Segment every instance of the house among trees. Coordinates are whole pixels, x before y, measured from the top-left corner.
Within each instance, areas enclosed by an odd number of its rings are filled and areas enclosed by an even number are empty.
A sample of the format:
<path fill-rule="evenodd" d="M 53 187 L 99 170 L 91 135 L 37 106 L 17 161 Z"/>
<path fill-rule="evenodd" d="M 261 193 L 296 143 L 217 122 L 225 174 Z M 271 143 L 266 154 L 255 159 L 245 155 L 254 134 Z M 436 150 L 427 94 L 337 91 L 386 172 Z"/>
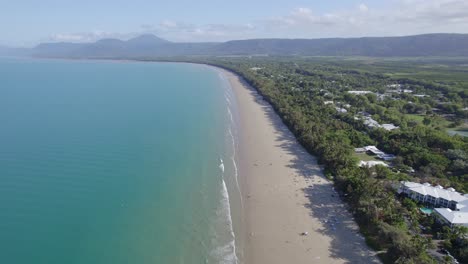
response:
<path fill-rule="evenodd" d="M 343 114 L 348 112 L 347 109 L 339 107 L 335 107 L 336 111 L 340 113 L 344 113 Z"/>
<path fill-rule="evenodd" d="M 400 84 L 390 84 L 386 86 L 389 88 L 394 88 L 401 89 L 402 85 Z"/>
<path fill-rule="evenodd" d="M 371 91 L 348 91 L 349 94 L 363 95 L 365 94 L 374 93 Z"/>
<path fill-rule="evenodd" d="M 427 205 L 434 208 L 434 215 L 439 222 L 446 224 L 452 227 L 456 225 L 468 226 L 468 194 L 463 195 L 452 188 L 444 189 L 441 185 L 433 186 L 428 183 L 423 184 L 412 182 L 401 182 L 398 192 L 405 195 L 409 198 L 416 201 Z"/>
<path fill-rule="evenodd" d="M 355 148 L 355 151 L 358 153 L 367 153 L 373 155 L 381 155 L 385 154 L 384 152 L 380 150 L 375 146 L 364 146 L 366 147 L 359 148 Z"/>
<path fill-rule="evenodd" d="M 363 123 L 369 128 L 382 128 L 388 131 L 395 130 L 393 129 L 397 129 L 400 127 L 393 125 L 395 124 L 379 124 L 378 121 L 374 120 L 369 113 L 365 112 L 360 112 L 357 114 L 362 116 Z M 361 119 L 361 118 L 356 116 L 355 119 L 357 120 Z"/>
<path fill-rule="evenodd" d="M 372 128 L 380 127 L 380 124 L 375 120 L 371 117 L 363 117 L 364 123 L 367 127 Z"/>
<path fill-rule="evenodd" d="M 366 154 L 377 156 L 377 158 L 381 159 L 385 161 L 390 161 L 396 158 L 396 156 L 392 154 L 388 154 L 378 149 L 377 147 L 373 146 L 364 146 L 366 147 L 359 148 L 355 148 L 355 152 L 358 153 L 368 153 Z"/>

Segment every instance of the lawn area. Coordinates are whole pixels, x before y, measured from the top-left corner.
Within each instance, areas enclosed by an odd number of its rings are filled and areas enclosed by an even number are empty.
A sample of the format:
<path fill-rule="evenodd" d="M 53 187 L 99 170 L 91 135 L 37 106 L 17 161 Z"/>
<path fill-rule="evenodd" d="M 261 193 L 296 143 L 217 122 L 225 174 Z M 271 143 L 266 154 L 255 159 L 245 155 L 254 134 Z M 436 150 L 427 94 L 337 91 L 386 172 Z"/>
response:
<path fill-rule="evenodd" d="M 379 160 L 374 157 L 376 156 L 372 156 L 365 153 L 354 153 L 354 156 L 357 157 L 358 160 L 367 161 L 376 161 Z"/>
<path fill-rule="evenodd" d="M 450 131 L 449 133 L 459 133 L 463 134 L 468 132 L 468 128 L 466 127 L 461 126 L 456 128 L 451 128 L 452 122 L 441 116 L 437 115 L 435 116 L 429 116 L 429 117 L 431 121 L 429 125 L 429 127 L 437 128 L 445 130 Z M 404 115 L 410 120 L 415 122 L 419 124 L 421 124 L 426 116 L 425 115 L 409 114 Z"/>

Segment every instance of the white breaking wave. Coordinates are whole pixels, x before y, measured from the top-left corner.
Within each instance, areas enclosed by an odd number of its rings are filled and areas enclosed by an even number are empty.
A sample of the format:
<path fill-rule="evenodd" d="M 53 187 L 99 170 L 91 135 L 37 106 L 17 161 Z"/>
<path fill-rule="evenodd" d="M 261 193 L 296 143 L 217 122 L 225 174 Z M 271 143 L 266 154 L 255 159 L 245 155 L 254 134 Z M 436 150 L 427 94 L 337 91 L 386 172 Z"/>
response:
<path fill-rule="evenodd" d="M 232 103 L 229 97 L 230 97 L 228 93 L 226 91 L 225 96 L 225 98 L 228 104 L 228 106 L 232 105 Z"/>
<path fill-rule="evenodd" d="M 220 159 L 220 163 L 219 167 L 221 170 L 223 174 L 225 169 L 224 167 L 224 164 L 222 159 Z"/>
<path fill-rule="evenodd" d="M 234 123 L 234 121 L 233 116 L 231 111 L 228 106 L 227 110 L 230 117 L 231 123 L 230 127 L 228 130 L 228 132 L 230 136 L 232 144 L 233 150 L 231 157 L 231 159 L 234 169 L 234 177 L 236 184 L 237 189 L 239 194 L 240 203 L 243 210 L 243 202 L 242 195 L 240 187 L 238 180 L 238 170 L 236 160 L 236 148 L 237 150 L 236 142 L 234 136 L 232 132 L 232 127 Z"/>
<path fill-rule="evenodd" d="M 221 214 L 227 216 L 227 224 L 229 228 L 229 232 L 232 239 L 227 243 L 223 245 L 217 247 L 213 250 L 212 255 L 222 264 L 238 264 L 238 259 L 236 254 L 235 237 L 232 220 L 230 207 L 229 196 L 226 184 L 223 178 L 222 183 L 222 189 L 221 191 L 222 195 L 222 199 L 221 203 L 222 203 L 220 210 L 222 210 Z"/>
<path fill-rule="evenodd" d="M 218 246 L 213 249 L 210 255 L 217 261 L 214 262 L 225 264 L 238 264 L 239 261 L 236 250 L 236 239 L 234 231 L 229 193 L 225 179 L 225 165 L 223 159 L 219 158 L 220 164 L 218 166 L 222 173 L 221 193 L 222 195 L 220 207 L 218 210 L 217 215 L 222 217 L 221 221 L 228 229 L 230 240 L 219 241 Z M 238 168 L 236 162 L 236 151 L 237 147 L 235 137 L 233 131 L 235 124 L 233 115 L 230 108 L 233 107 L 233 100 L 235 100 L 234 96 L 232 93 L 229 82 L 221 72 L 219 76 L 228 86 L 225 91 L 224 96 L 227 103 L 227 111 L 229 118 L 229 124 L 226 136 L 230 137 L 225 139 L 232 145 L 232 152 L 230 156 L 230 160 L 232 163 L 235 184 L 239 195 L 241 206 L 243 209 L 243 204 L 241 192 L 238 180 Z"/>

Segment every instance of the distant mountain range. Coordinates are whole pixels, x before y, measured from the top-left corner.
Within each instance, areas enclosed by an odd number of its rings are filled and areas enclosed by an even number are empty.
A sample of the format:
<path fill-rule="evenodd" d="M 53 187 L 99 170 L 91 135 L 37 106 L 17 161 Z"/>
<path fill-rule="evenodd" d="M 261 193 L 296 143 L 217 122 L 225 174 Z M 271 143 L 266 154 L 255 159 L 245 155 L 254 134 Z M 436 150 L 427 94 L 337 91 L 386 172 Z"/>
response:
<path fill-rule="evenodd" d="M 303 56 L 366 56 L 389 57 L 440 56 L 468 56 L 468 34 L 426 34 L 421 35 L 398 37 L 333 38 L 315 39 L 262 39 L 238 40 L 219 43 L 178 43 L 165 40 L 153 35 L 144 35 L 125 41 L 114 39 L 103 39 L 93 43 L 43 43 L 30 50 L 21 49 L 0 48 L 0 54 L 12 53 L 42 57 L 78 58 L 149 58 L 179 56 L 184 56 L 259 55 L 286 56 L 294 55 Z"/>

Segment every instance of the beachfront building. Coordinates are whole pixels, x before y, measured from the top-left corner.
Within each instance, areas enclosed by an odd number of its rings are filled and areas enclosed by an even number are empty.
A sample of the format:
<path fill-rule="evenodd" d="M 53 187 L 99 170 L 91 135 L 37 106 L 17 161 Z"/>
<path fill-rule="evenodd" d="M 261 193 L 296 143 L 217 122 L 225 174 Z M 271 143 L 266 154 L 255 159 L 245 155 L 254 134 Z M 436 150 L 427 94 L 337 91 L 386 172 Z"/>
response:
<path fill-rule="evenodd" d="M 465 195 L 463 195 L 452 188 L 444 189 L 441 185 L 433 186 L 427 182 L 422 184 L 413 182 L 401 182 L 399 192 L 405 194 L 410 198 L 417 201 L 428 205 L 435 208 L 449 208 L 453 210 L 460 210 L 463 206 L 465 209 L 465 202 L 468 201 L 468 197 Z"/>
<path fill-rule="evenodd" d="M 401 182 L 398 192 L 405 195 L 414 200 L 425 204 L 434 208 L 433 213 L 438 222 L 448 225 L 451 227 L 456 226 L 464 226 L 468 227 L 468 194 L 463 195 L 452 188 L 444 189 L 441 185 L 433 186 L 428 183 L 423 184 L 412 182 Z"/>
<path fill-rule="evenodd" d="M 458 226 L 463 226 L 468 227 L 468 208 L 464 210 L 456 211 L 452 210 L 448 208 L 436 208 L 433 212 L 434 217 L 436 218 L 438 222 L 447 225 L 451 227 Z"/>

